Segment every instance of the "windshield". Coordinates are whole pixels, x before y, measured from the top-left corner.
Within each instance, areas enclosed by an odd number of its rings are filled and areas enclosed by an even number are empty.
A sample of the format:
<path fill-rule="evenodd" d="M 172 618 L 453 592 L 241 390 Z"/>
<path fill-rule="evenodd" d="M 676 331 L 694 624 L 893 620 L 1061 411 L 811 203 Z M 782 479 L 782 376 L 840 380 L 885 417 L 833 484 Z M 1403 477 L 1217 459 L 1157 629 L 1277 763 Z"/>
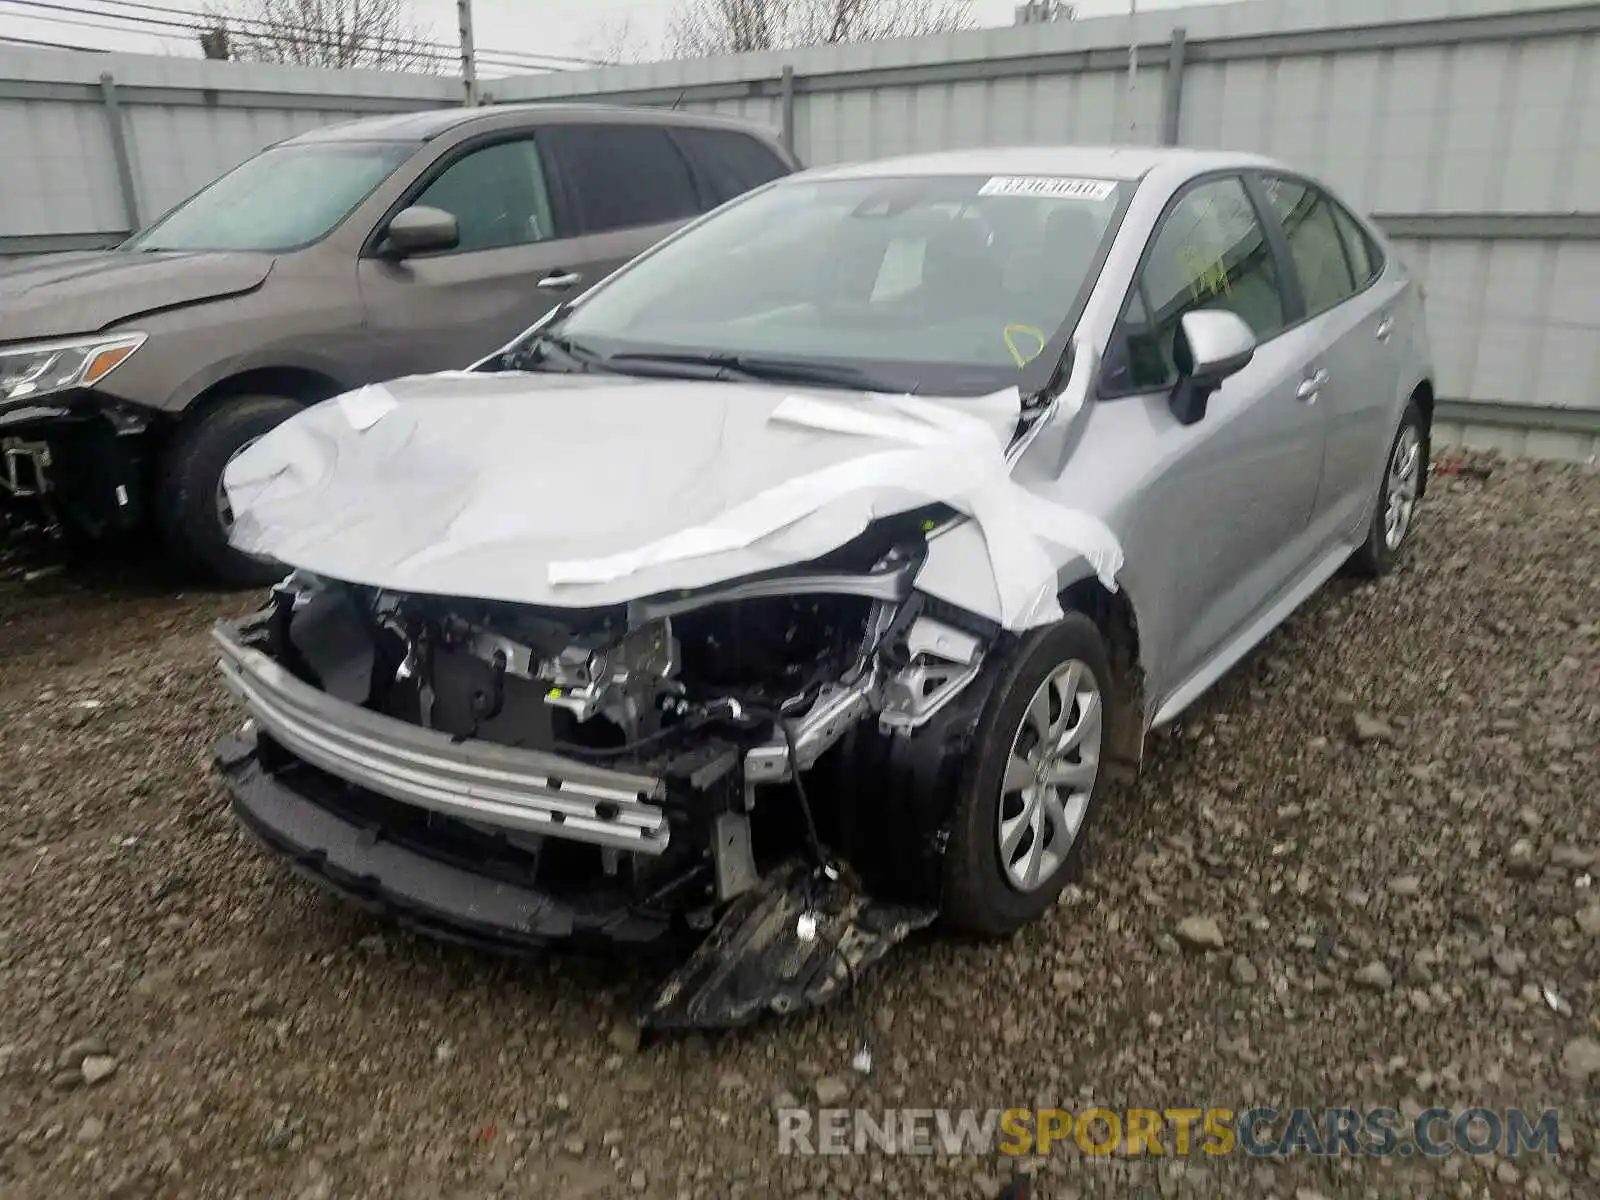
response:
<path fill-rule="evenodd" d="M 143 251 L 244 251 L 285 252 L 322 239 L 417 149 L 415 144 L 391 142 L 353 143 L 287 144 L 261 152 L 213 182 L 148 229 L 124 244 L 124 249 Z"/>
<path fill-rule="evenodd" d="M 601 356 L 713 354 L 801 362 L 811 360 L 861 367 L 887 387 L 953 394 L 1018 384 L 1034 360 L 1053 368 L 1117 212 L 1131 184 L 1081 179 L 944 176 L 784 183 L 748 196 L 649 256 L 576 305 L 554 333 Z"/>

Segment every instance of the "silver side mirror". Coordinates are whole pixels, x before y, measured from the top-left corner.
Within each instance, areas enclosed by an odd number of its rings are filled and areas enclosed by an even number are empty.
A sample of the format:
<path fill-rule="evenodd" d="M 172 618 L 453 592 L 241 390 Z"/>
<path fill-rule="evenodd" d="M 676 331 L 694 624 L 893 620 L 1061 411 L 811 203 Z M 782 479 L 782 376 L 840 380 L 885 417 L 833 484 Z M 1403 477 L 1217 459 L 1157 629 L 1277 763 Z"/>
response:
<path fill-rule="evenodd" d="M 1257 346 L 1256 337 L 1246 322 L 1233 312 L 1219 309 L 1205 309 L 1188 312 L 1181 317 L 1174 347 L 1174 355 L 1179 375 L 1171 400 L 1173 413 L 1182 424 L 1193 424 L 1204 417 L 1209 396 L 1228 378 L 1250 364 Z"/>

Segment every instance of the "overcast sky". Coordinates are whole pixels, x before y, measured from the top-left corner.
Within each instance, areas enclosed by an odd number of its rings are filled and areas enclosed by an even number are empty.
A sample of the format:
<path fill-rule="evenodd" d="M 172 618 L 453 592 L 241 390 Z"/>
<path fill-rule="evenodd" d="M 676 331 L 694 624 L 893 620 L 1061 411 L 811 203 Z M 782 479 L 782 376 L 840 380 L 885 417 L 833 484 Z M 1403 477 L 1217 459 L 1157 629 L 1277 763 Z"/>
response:
<path fill-rule="evenodd" d="M 593 51 L 605 26 L 626 17 L 637 34 L 658 45 L 669 15 L 682 0 L 473 0 L 475 35 L 479 52 L 490 57 L 496 52 L 584 57 Z M 50 0 L 46 8 L 31 7 L 26 0 L 0 0 L 0 37 L 14 37 L 86 47 L 159 54 L 197 54 L 193 38 L 179 29 L 160 30 L 139 22 L 151 20 L 186 23 L 182 12 L 199 12 L 210 6 L 206 0 L 145 0 L 149 7 L 118 0 Z M 433 41 L 456 44 L 456 0 L 410 0 L 414 17 L 430 26 Z M 980 25 L 1010 25 L 1018 0 L 973 0 L 970 8 Z M 1079 15 L 1096 16 L 1128 11 L 1128 0 L 1079 0 Z M 1175 6 L 1187 0 L 1138 0 L 1139 9 Z"/>

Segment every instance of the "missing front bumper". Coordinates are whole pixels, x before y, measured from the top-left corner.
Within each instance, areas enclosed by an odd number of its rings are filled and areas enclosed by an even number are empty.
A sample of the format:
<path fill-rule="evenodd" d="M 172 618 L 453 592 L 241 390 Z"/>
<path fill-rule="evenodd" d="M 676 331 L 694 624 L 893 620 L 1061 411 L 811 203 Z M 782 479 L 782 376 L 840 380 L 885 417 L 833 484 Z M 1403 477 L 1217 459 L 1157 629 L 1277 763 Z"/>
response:
<path fill-rule="evenodd" d="M 480 742 L 459 742 L 448 735 L 368 711 L 306 685 L 261 652 L 242 644 L 225 625 L 215 630 L 224 682 L 261 728 L 296 757 L 340 779 L 398 801 L 445 816 L 525 833 L 596 845 L 608 849 L 657 856 L 666 850 L 671 832 L 663 807 L 668 785 L 661 778 L 600 769 L 558 756 Z"/>
<path fill-rule="evenodd" d="M 321 773 L 302 772 L 291 786 L 263 767 L 255 743 L 239 735 L 221 743 L 216 762 L 226 779 L 237 819 L 261 844 L 304 878 L 424 936 L 497 953 L 530 954 L 555 946 L 686 953 L 693 944 L 690 932 L 670 915 L 619 902 L 585 904 L 436 858 L 408 845 L 380 823 L 352 818 L 338 811 L 339 782 Z M 711 931 L 661 983 L 639 1013 L 640 1027 L 662 1032 L 734 1027 L 827 1004 L 844 992 L 898 943 L 934 922 L 936 910 L 876 901 L 839 877 L 797 861 L 774 870 L 727 908 Z"/>
<path fill-rule="evenodd" d="M 234 736 L 217 747 L 216 761 L 228 785 L 236 818 L 255 838 L 304 877 L 423 935 L 498 952 L 532 952 L 554 944 L 643 945 L 669 939 L 674 927 L 667 914 L 654 914 L 616 903 L 581 903 L 422 853 L 379 822 L 341 814 L 337 802 L 338 780 L 305 772 L 290 785 L 264 768 L 254 741 Z"/>

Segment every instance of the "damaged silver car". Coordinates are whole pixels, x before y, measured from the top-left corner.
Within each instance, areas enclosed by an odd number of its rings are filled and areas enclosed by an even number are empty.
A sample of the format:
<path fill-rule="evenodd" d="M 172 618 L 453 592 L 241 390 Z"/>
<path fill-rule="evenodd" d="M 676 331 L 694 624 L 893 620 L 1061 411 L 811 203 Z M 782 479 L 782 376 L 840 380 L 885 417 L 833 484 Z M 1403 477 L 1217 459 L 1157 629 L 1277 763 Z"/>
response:
<path fill-rule="evenodd" d="M 512 951 L 568 941 L 666 950 L 680 957 L 642 1017 L 653 1027 L 722 1026 L 826 1001 L 909 933 L 936 921 L 976 935 L 1007 936 L 1044 913 L 1081 866 L 1087 828 L 1115 781 L 1138 769 L 1148 730 L 1172 720 L 1343 565 L 1377 575 L 1396 563 L 1425 484 L 1434 388 L 1418 287 L 1380 232 L 1316 180 L 1262 158 L 1172 150 L 1060 148 L 961 152 L 810 171 L 765 186 L 692 223 L 471 370 L 407 378 L 334 398 L 286 422 L 235 460 L 225 476 L 238 548 L 294 567 L 255 618 L 217 628 L 223 677 L 249 718 L 217 751 L 240 820 L 305 874 L 428 933 Z"/>

